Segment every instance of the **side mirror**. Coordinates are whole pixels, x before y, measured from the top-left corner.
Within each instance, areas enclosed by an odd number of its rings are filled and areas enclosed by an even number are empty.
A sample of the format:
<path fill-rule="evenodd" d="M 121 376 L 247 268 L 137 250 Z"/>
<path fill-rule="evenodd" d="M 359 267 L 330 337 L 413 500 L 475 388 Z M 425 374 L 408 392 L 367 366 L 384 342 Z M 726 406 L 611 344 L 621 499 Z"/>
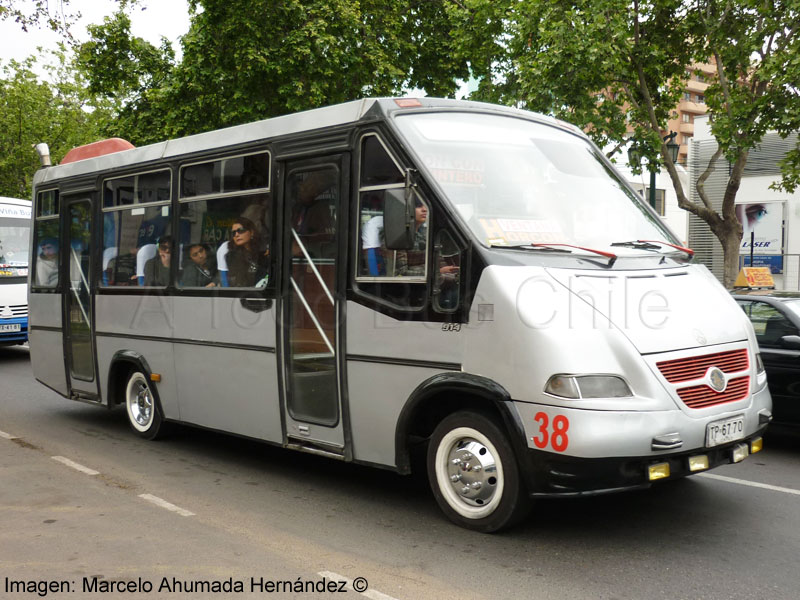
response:
<path fill-rule="evenodd" d="M 782 348 L 785 348 L 795 350 L 800 350 L 800 336 L 796 335 L 787 335 L 780 338 Z"/>
<path fill-rule="evenodd" d="M 385 190 L 384 197 L 384 234 L 386 248 L 392 250 L 408 250 L 413 248 L 415 233 L 415 216 L 413 194 L 410 188 L 394 188 Z"/>

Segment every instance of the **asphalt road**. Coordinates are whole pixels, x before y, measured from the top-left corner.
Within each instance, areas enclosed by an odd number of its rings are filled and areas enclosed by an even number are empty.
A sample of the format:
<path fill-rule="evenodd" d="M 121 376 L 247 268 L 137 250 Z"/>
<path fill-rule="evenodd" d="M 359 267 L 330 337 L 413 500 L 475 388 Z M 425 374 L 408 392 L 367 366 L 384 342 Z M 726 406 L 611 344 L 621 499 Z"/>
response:
<path fill-rule="evenodd" d="M 378 600 L 431 598 L 622 599 L 796 599 L 800 593 L 800 434 L 785 432 L 768 436 L 765 450 L 741 463 L 644 491 L 593 498 L 538 502 L 529 520 L 511 532 L 495 535 L 475 534 L 452 525 L 440 515 L 423 477 L 403 478 L 391 472 L 341 463 L 207 431 L 182 427 L 168 440 L 147 443 L 129 432 L 124 413 L 66 400 L 34 381 L 25 348 L 0 349 L 0 598 L 41 598 L 42 585 L 61 587 L 60 591 L 46 591 L 47 598 L 165 598 L 328 597 Z M 345 591 L 301 591 L 295 586 L 318 586 L 346 579 Z M 361 577 L 369 584 L 362 594 L 353 589 Z"/>

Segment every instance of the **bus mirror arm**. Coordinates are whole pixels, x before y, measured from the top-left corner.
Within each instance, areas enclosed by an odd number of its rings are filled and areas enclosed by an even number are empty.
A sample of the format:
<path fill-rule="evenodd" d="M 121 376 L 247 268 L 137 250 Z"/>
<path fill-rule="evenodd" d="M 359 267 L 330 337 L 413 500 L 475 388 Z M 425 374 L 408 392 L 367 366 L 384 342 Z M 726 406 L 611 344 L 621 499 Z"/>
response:
<path fill-rule="evenodd" d="M 249 311 L 257 313 L 266 311 L 272 308 L 273 301 L 271 299 L 261 298 L 241 298 L 240 301 L 242 307 Z"/>

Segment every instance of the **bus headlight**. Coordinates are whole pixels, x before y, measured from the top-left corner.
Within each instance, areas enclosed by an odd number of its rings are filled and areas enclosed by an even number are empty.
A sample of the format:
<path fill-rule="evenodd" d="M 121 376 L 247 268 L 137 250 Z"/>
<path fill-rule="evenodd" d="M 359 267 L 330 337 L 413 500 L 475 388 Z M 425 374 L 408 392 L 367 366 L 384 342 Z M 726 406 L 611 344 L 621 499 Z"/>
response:
<path fill-rule="evenodd" d="M 631 389 L 623 378 L 615 375 L 571 375 L 559 374 L 551 377 L 546 384 L 544 392 L 559 397 L 574 399 L 599 398 L 617 398 L 633 396 Z"/>

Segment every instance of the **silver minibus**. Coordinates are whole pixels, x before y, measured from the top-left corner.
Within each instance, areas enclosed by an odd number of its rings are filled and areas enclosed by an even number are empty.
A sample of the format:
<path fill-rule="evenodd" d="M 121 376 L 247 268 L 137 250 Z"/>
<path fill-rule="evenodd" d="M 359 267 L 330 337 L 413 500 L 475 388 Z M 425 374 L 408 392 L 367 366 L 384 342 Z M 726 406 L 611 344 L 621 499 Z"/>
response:
<path fill-rule="evenodd" d="M 292 449 L 408 473 L 416 466 L 426 469 L 436 501 L 452 522 L 487 533 L 518 522 L 538 497 L 579 496 L 651 486 L 741 460 L 761 449 L 763 432 L 771 418 L 771 400 L 751 325 L 733 300 L 579 129 L 548 117 L 490 104 L 426 98 L 360 100 L 136 148 L 121 139 L 106 140 L 72 150 L 59 165 L 42 167 L 35 175 L 32 257 L 43 262 L 42 243 L 57 241 L 56 275 L 41 278 L 35 263 L 30 276 L 30 345 L 35 378 L 63 396 L 109 408 L 122 404 L 133 431 L 150 440 L 176 422 L 219 430 Z"/>

